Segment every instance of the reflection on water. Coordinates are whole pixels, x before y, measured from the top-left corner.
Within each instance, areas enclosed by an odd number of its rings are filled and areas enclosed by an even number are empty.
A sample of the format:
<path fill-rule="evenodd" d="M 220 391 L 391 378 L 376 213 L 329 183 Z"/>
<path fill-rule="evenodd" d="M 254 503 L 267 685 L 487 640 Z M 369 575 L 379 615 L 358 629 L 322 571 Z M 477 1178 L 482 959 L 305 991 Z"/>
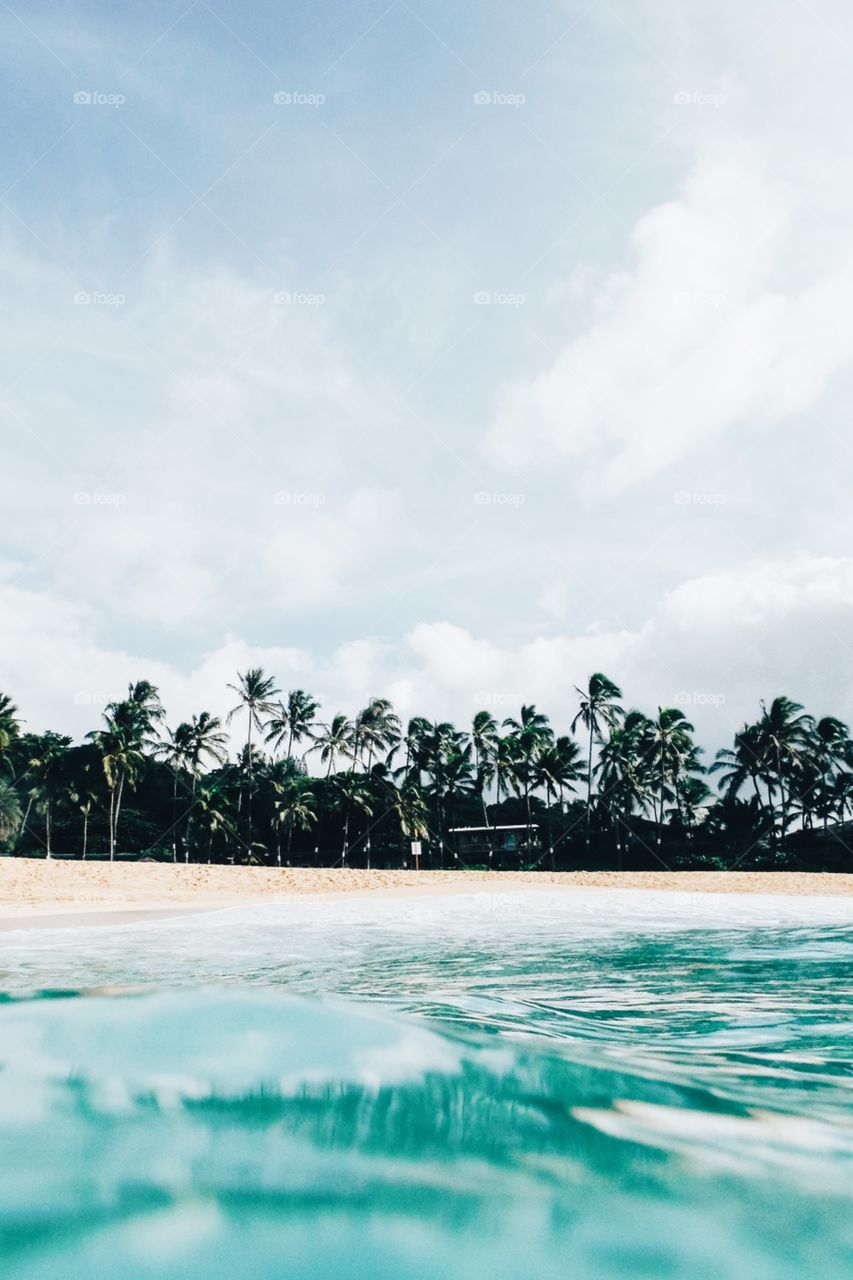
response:
<path fill-rule="evenodd" d="M 469 898 L 302 903 L 131 927 L 8 934 L 0 940 L 0 1183 L 0 1261 L 13 1280 L 132 1277 L 531 1277 L 841 1278 L 853 1273 L 853 925 L 844 903 L 645 895 L 535 893 Z"/>

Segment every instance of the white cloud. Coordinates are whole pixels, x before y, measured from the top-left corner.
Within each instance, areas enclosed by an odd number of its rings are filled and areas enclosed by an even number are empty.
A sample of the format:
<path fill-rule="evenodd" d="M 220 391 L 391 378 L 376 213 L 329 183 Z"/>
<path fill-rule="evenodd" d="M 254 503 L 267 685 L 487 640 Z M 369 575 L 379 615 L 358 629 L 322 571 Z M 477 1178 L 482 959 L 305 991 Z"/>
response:
<path fill-rule="evenodd" d="M 171 628 L 228 618 L 231 625 L 245 619 L 265 597 L 285 616 L 340 604 L 354 589 L 370 590 L 389 548 L 398 551 L 406 543 L 393 486 L 377 479 L 357 448 L 346 448 L 372 429 L 382 408 L 376 393 L 331 336 L 321 306 L 275 304 L 274 291 L 226 269 L 202 272 L 176 265 L 165 248 L 118 305 L 74 303 L 74 287 L 65 274 L 8 245 L 0 260 L 9 306 L 0 317 L 0 370 L 13 446 L 4 459 L 7 487 L 16 510 L 5 531 L 10 555 L 37 571 L 49 589 L 99 608 L 103 617 Z M 392 521 L 397 531 L 392 545 L 386 535 Z"/>
<path fill-rule="evenodd" d="M 352 715 L 372 695 L 390 696 L 404 716 L 420 714 L 467 724 L 475 711 L 487 705 L 499 719 L 516 713 L 522 700 L 536 703 L 565 732 L 577 706 L 574 688 L 594 670 L 605 670 L 622 685 L 627 703 L 651 710 L 658 704 L 683 704 L 709 748 L 724 744 L 744 719 L 756 715 L 759 697 L 785 693 L 806 703 L 817 715 L 832 712 L 853 719 L 853 559 L 801 558 L 758 563 L 688 581 L 667 594 L 644 624 L 635 630 L 534 638 L 516 646 L 496 643 L 443 620 L 416 625 L 399 642 L 361 638 L 320 655 L 295 647 L 253 646 L 234 635 L 201 657 L 187 672 L 170 662 L 104 647 L 98 640 L 94 613 L 56 597 L 0 583 L 0 608 L 6 621 L 0 648 L 4 684 L 33 729 L 52 727 L 79 734 L 96 724 L 103 702 L 121 694 L 127 682 L 144 676 L 159 685 L 172 722 L 204 708 L 223 715 L 234 702 L 226 687 L 238 671 L 259 664 L 275 675 L 282 688 L 305 687 L 322 699 L 325 715 L 342 708 Z M 833 696 L 826 699 L 826 673 L 832 672 Z"/>
<path fill-rule="evenodd" d="M 853 359 L 853 334 L 844 319 L 853 282 L 853 256 L 846 250 L 822 276 L 800 278 L 797 269 L 804 240 L 815 237 L 815 226 L 804 231 L 798 195 L 766 171 L 761 151 L 725 141 L 697 162 L 678 197 L 656 206 L 637 223 L 631 239 L 635 261 L 630 270 L 611 276 L 600 289 L 596 316 L 544 373 L 508 384 L 499 392 L 489 441 L 492 454 L 504 465 L 517 466 L 557 453 L 584 459 L 586 484 L 617 492 L 669 465 L 728 428 L 777 422 L 816 405 L 832 373 Z"/>

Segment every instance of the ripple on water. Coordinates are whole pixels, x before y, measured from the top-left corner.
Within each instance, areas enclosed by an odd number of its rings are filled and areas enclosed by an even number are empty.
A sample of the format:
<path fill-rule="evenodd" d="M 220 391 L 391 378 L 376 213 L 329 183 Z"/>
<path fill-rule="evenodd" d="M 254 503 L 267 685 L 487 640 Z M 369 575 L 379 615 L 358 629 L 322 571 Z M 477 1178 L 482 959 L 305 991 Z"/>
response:
<path fill-rule="evenodd" d="M 233 1277 L 544 1277 L 839 1278 L 853 1273 L 853 964 L 853 925 L 844 903 L 788 903 L 649 896 L 542 894 L 412 902 L 306 904 L 117 928 L 20 933 L 0 938 L 0 1115 L 0 1261 L 12 1280 Z"/>

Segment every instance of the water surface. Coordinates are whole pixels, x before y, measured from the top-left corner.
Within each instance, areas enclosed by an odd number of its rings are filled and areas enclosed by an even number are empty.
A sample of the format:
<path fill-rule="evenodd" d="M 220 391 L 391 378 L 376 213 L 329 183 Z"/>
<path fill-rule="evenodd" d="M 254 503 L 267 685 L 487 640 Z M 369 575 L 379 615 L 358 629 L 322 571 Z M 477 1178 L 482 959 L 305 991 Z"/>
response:
<path fill-rule="evenodd" d="M 417 899 L 314 900 L 120 927 L 27 931 L 0 937 L 0 1261 L 11 1280 L 139 1278 L 402 1277 L 721 1278 L 846 1280 L 853 1272 L 853 911 L 844 900 L 639 893 L 538 891 Z"/>

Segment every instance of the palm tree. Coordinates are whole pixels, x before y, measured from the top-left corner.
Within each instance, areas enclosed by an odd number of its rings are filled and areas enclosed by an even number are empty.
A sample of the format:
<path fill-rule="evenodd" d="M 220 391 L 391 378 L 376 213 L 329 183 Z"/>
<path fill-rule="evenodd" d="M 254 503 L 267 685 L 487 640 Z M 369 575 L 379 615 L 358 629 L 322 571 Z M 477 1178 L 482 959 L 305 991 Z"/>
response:
<path fill-rule="evenodd" d="M 228 688 L 238 695 L 238 703 L 226 716 L 229 724 L 238 712 L 245 710 L 247 719 L 247 733 L 244 759 L 248 769 L 247 800 L 247 819 L 248 845 L 252 844 L 252 811 L 255 755 L 252 749 L 252 734 L 253 728 L 262 733 L 264 721 L 274 714 L 276 708 L 273 700 L 279 693 L 273 677 L 268 677 L 262 668 L 252 668 L 244 673 L 238 673 L 238 684 L 228 684 Z"/>
<path fill-rule="evenodd" d="M 443 760 L 442 781 L 444 789 L 443 806 L 447 828 L 452 829 L 454 822 L 456 801 L 474 795 L 476 784 L 472 775 L 472 745 L 460 736 L 450 743 Z M 458 861 L 458 855 L 454 849 L 454 859 Z"/>
<path fill-rule="evenodd" d="M 293 746 L 298 744 L 305 738 L 311 736 L 311 730 L 319 705 L 313 698 L 302 690 L 291 690 L 285 704 L 280 704 L 267 723 L 268 732 L 265 741 L 274 745 L 274 749 L 279 749 L 283 741 L 287 742 L 286 753 L 288 759 L 292 754 Z"/>
<path fill-rule="evenodd" d="M 34 735 L 26 741 L 33 743 L 26 772 L 32 783 L 30 795 L 36 810 L 44 815 L 45 825 L 45 856 L 49 859 L 52 855 L 52 840 L 53 820 L 56 808 L 67 798 L 67 782 L 65 764 L 66 753 L 71 744 L 71 738 L 50 731 L 40 735 Z"/>
<path fill-rule="evenodd" d="M 233 830 L 232 813 L 225 790 L 218 785 L 204 786 L 198 788 L 188 827 L 185 858 L 189 862 L 190 847 L 195 847 L 195 835 L 206 841 L 207 847 L 208 861 L 212 861 L 213 847 L 216 836 L 223 830 Z"/>
<path fill-rule="evenodd" d="M 109 816 L 108 821 L 110 862 L 115 859 L 118 823 L 123 789 L 126 781 L 131 782 L 137 777 L 144 758 L 141 749 L 128 732 L 127 727 L 114 720 L 105 712 L 106 729 L 91 731 L 86 737 L 94 743 L 100 754 L 104 775 L 109 793 Z"/>
<path fill-rule="evenodd" d="M 608 818 L 615 831 L 619 870 L 621 869 L 623 852 L 630 829 L 630 819 L 636 809 L 642 810 L 646 805 L 651 781 L 647 746 L 650 721 L 641 711 L 631 710 L 611 727 L 608 736 L 602 743 L 596 769 L 599 779 L 598 801 L 603 816 Z"/>
<path fill-rule="evenodd" d="M 526 835 L 528 851 L 531 843 L 531 818 L 530 797 L 535 778 L 535 769 L 537 757 L 544 747 L 553 741 L 553 732 L 550 727 L 548 717 L 542 713 L 537 712 L 534 704 L 522 705 L 520 719 L 508 718 L 504 720 L 503 727 L 508 728 L 513 739 L 513 751 L 515 779 L 524 796 L 526 817 Z"/>
<path fill-rule="evenodd" d="M 839 826 L 843 828 L 845 821 L 845 815 L 849 806 L 853 803 L 853 774 L 845 769 L 837 773 L 834 779 L 835 805 L 838 815 Z M 843 830 L 839 834 L 843 839 Z M 849 763 L 849 756 L 845 763 Z"/>
<path fill-rule="evenodd" d="M 572 734 L 576 731 L 578 723 L 582 723 L 588 732 L 586 839 L 589 846 L 591 827 L 593 760 L 593 745 L 595 739 L 600 738 L 603 727 L 612 730 L 624 713 L 617 701 L 622 695 L 620 688 L 603 673 L 595 673 L 590 676 L 585 691 L 575 686 L 580 699 L 580 708 L 571 725 Z"/>
<path fill-rule="evenodd" d="M 735 735 L 733 748 L 723 748 L 716 753 L 715 760 L 709 768 L 709 772 L 717 772 L 725 768 L 728 772 L 719 780 L 726 793 L 735 797 L 747 782 L 752 783 L 757 801 L 764 807 L 759 784 L 764 770 L 763 752 L 764 746 L 759 724 L 746 724 Z"/>
<path fill-rule="evenodd" d="M 187 757 L 186 762 L 193 779 L 193 792 L 201 775 L 203 758 L 221 765 L 227 758 L 228 734 L 223 730 L 220 718 L 203 711 L 197 715 L 192 715 L 189 726 Z"/>
<path fill-rule="evenodd" d="M 568 736 L 561 736 L 554 742 L 545 743 L 539 751 L 534 763 L 534 783 L 536 787 L 544 787 L 546 793 L 547 835 L 551 869 L 555 866 L 553 830 L 552 801 L 559 794 L 561 810 L 564 804 L 564 790 L 572 786 L 584 774 L 580 765 L 580 749 L 576 741 Z"/>
<path fill-rule="evenodd" d="M 366 770 L 370 772 L 374 755 L 382 751 L 392 750 L 399 743 L 401 726 L 399 718 L 395 713 L 389 700 L 382 698 L 372 698 L 365 709 L 356 716 L 354 738 L 353 767 L 360 750 L 367 755 Z"/>
<path fill-rule="evenodd" d="M 334 783 L 338 805 L 344 812 L 342 855 L 342 864 L 346 866 L 349 850 L 349 833 L 351 813 L 353 808 L 357 809 L 367 817 L 373 816 L 372 800 L 367 782 L 365 778 L 350 771 L 339 775 L 334 779 Z"/>
<path fill-rule="evenodd" d="M 835 785 L 834 774 L 840 764 L 844 763 L 850 754 L 851 744 L 848 726 L 834 716 L 826 716 L 819 719 L 814 727 L 813 740 L 814 749 L 812 758 L 814 767 L 819 774 L 823 796 L 823 826 L 826 833 L 830 806 L 826 799 L 833 793 Z"/>
<path fill-rule="evenodd" d="M 144 747 L 157 748 L 153 736 L 156 726 L 164 714 L 157 688 L 145 679 L 128 685 L 128 698 L 108 703 L 103 715 L 106 728 L 88 733 L 87 738 L 94 742 L 100 752 L 110 796 L 109 823 L 110 861 L 115 857 L 118 825 L 125 785 L 133 785 L 144 763 Z"/>
<path fill-rule="evenodd" d="M 671 795 L 679 812 L 681 803 L 680 781 L 683 775 L 704 771 L 698 760 L 698 750 L 692 739 L 694 728 L 679 708 L 659 708 L 656 718 L 647 722 L 644 744 L 648 751 L 649 765 L 656 780 L 657 805 L 655 809 L 656 839 L 659 846 L 662 841 L 665 800 Z"/>
<path fill-rule="evenodd" d="M 319 750 L 321 762 L 327 765 L 326 778 L 330 777 L 338 760 L 342 759 L 353 758 L 354 746 L 354 726 L 343 713 L 337 713 L 330 723 L 319 725 L 321 732 L 314 735 L 312 751 Z"/>
<path fill-rule="evenodd" d="M 13 785 L 4 779 L 0 779 L 0 844 L 4 843 L 12 837 L 19 829 L 22 819 L 22 813 L 17 793 Z"/>
<path fill-rule="evenodd" d="M 792 771 L 808 754 L 812 747 L 814 730 L 814 719 L 806 713 L 801 705 L 784 696 L 774 698 L 769 709 L 762 703 L 762 716 L 758 723 L 764 748 L 763 756 L 775 785 L 779 791 L 781 807 L 781 840 L 784 848 L 789 819 L 789 791 L 788 784 Z"/>
<path fill-rule="evenodd" d="M 307 831 L 316 823 L 315 796 L 306 786 L 304 780 L 298 775 L 292 775 L 285 783 L 275 785 L 274 812 L 274 823 L 277 829 L 284 827 L 288 836 L 287 849 L 289 862 L 294 828 Z M 281 846 L 277 843 L 277 865 L 281 866 Z"/>
<path fill-rule="evenodd" d="M 476 787 L 482 809 L 486 827 L 490 826 L 485 794 L 486 790 L 494 780 L 496 769 L 496 757 L 498 749 L 499 731 L 497 722 L 490 712 L 485 710 L 475 713 L 472 726 L 471 741 L 474 750 Z"/>
<path fill-rule="evenodd" d="M 508 734 L 498 738 L 495 752 L 494 763 L 496 798 L 496 810 L 500 809 L 502 792 L 505 796 L 511 781 L 516 775 L 517 740 L 514 735 Z"/>
<path fill-rule="evenodd" d="M 423 755 L 422 766 L 429 779 L 427 791 L 433 802 L 434 823 L 439 849 L 439 866 L 444 867 L 446 823 L 446 807 L 448 791 L 451 787 L 459 788 L 464 785 L 460 773 L 465 774 L 465 763 L 459 758 L 466 745 L 467 735 L 461 733 L 449 722 L 436 722 L 430 726 L 423 739 Z M 467 765 L 470 770 L 470 752 Z"/>
<path fill-rule="evenodd" d="M 688 776 L 681 781 L 679 791 L 679 801 L 676 807 L 675 814 L 684 824 L 688 840 L 692 840 L 694 831 L 701 811 L 713 797 L 712 791 L 700 777 Z"/>
<path fill-rule="evenodd" d="M 172 772 L 172 842 L 173 862 L 177 862 L 177 832 L 178 828 L 177 797 L 179 776 L 188 771 L 191 755 L 193 739 L 192 726 L 187 722 L 180 722 L 173 731 L 167 727 L 165 740 L 155 747 L 155 754 L 161 756 Z M 185 860 L 188 860 L 188 852 L 185 846 Z"/>
<path fill-rule="evenodd" d="M 182 722 L 173 730 L 167 728 L 165 740 L 155 746 L 154 753 L 162 757 L 173 773 L 172 804 L 172 840 L 173 862 L 177 862 L 177 836 L 178 828 L 177 799 L 178 785 L 188 773 L 190 780 L 190 793 L 195 796 L 198 781 L 202 773 L 202 762 L 205 757 L 221 765 L 227 757 L 228 735 L 223 731 L 220 719 L 204 711 L 197 715 L 193 715 L 189 721 Z M 184 836 L 185 863 L 190 859 L 187 841 L 189 814 L 187 820 Z"/>
<path fill-rule="evenodd" d="M 68 781 L 68 795 L 71 802 L 83 818 L 82 841 L 82 859 L 86 860 L 88 849 L 88 833 L 91 810 L 100 799 L 103 774 L 98 751 L 92 743 L 86 743 L 68 751 L 66 758 Z"/>
<path fill-rule="evenodd" d="M 18 737 L 20 720 L 18 716 L 17 709 L 6 694 L 0 692 L 0 761 L 10 766 L 9 749 Z"/>
<path fill-rule="evenodd" d="M 412 776 L 404 779 L 399 789 L 395 789 L 393 808 L 398 819 L 403 836 L 411 842 L 425 840 L 428 835 L 428 807 L 420 784 Z"/>

